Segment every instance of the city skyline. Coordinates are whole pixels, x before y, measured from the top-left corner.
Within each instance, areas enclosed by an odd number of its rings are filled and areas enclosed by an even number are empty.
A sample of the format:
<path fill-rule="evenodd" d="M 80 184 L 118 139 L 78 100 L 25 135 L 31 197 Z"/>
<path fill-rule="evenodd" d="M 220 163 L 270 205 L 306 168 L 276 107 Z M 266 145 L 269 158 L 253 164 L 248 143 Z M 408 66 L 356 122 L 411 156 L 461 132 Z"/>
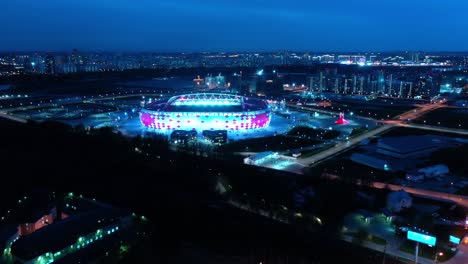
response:
<path fill-rule="evenodd" d="M 3 176 L 0 197 L 0 264 L 93 263 L 99 264 L 168 263 L 327 263 L 394 264 L 423 263 L 468 264 L 468 48 L 467 21 L 468 0 L 312 0 L 65 0 L 3 0 L 0 51 L 0 158 Z"/>
<path fill-rule="evenodd" d="M 246 52 L 278 51 L 282 50 L 328 52 L 336 51 L 349 52 L 361 52 L 372 51 L 379 52 L 405 50 L 434 52 L 435 51 L 463 51 L 467 38 L 461 33 L 468 23 L 462 19 L 468 3 L 457 0 L 446 1 L 443 5 L 425 1 L 386 1 L 381 4 L 366 0 L 350 3 L 342 1 L 310 3 L 306 1 L 294 1 L 290 3 L 279 1 L 240 1 L 219 3 L 211 0 L 200 3 L 189 0 L 181 0 L 168 2 L 154 1 L 140 1 L 138 5 L 126 0 L 93 2 L 95 1 L 69 1 L 62 3 L 55 3 L 49 0 L 39 2 L 21 0 L 5 4 L 5 21 L 16 21 L 9 26 L 0 29 L 0 34 L 5 35 L 0 51 L 4 52 L 11 51 L 19 52 L 28 51 L 66 51 L 76 48 L 87 51 L 136 52 Z M 444 20 L 438 19 L 443 16 Z"/>

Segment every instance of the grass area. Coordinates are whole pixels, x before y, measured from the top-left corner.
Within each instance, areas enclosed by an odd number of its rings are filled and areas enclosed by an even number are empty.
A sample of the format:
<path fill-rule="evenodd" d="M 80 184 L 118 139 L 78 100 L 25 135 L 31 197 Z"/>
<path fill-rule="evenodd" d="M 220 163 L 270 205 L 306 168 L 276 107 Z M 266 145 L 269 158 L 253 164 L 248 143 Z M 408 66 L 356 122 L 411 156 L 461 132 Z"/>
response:
<path fill-rule="evenodd" d="M 269 151 L 267 150 L 276 151 L 280 151 L 298 148 L 302 147 L 315 145 L 321 143 L 321 141 L 315 139 L 292 137 L 279 135 L 277 136 L 273 136 L 267 137 L 242 140 L 235 141 L 221 146 L 221 150 L 229 152 L 248 151 L 254 152 Z"/>
<path fill-rule="evenodd" d="M 340 131 L 335 130 L 315 129 L 310 127 L 304 126 L 297 126 L 290 130 L 287 134 L 288 135 L 293 136 L 304 137 L 308 137 L 318 139 L 323 139 L 327 140 L 334 139 L 340 135 Z"/>
<path fill-rule="evenodd" d="M 305 158 L 309 157 L 326 150 L 331 148 L 334 147 L 335 144 L 333 142 L 322 147 L 314 149 L 301 152 L 301 156 L 298 158 Z"/>
<path fill-rule="evenodd" d="M 353 150 L 343 153 L 333 158 L 324 161 L 317 165 L 313 167 L 313 170 L 309 173 L 314 174 L 318 173 L 320 174 L 324 172 L 334 174 L 344 179 L 354 180 L 359 179 L 366 181 L 378 181 L 385 182 L 396 177 L 399 177 L 398 173 L 390 171 L 385 171 L 379 170 L 360 164 L 356 163 L 349 159 L 349 156 L 357 150 Z"/>
<path fill-rule="evenodd" d="M 364 127 L 358 127 L 360 128 L 355 128 L 351 131 L 350 136 L 351 137 L 356 137 L 368 131 L 369 131 L 369 129 Z"/>
<path fill-rule="evenodd" d="M 397 127 L 390 130 L 383 135 L 381 136 L 386 137 L 397 137 L 401 136 L 420 135 L 436 135 L 452 137 L 463 138 L 468 138 L 468 136 L 459 134 L 454 134 L 442 132 L 432 131 L 420 129 L 403 127 Z"/>
<path fill-rule="evenodd" d="M 365 117 L 369 117 L 377 119 L 389 119 L 415 108 L 414 106 L 403 106 L 399 105 L 391 106 L 387 106 L 380 104 L 372 104 L 371 102 L 365 103 L 353 103 L 349 102 L 343 103 L 333 102 L 333 106 L 325 108 L 327 110 L 343 112 L 347 113 L 352 112 L 357 115 Z"/>
<path fill-rule="evenodd" d="M 428 125 L 445 127 L 463 129 L 468 129 L 468 109 L 459 109 L 444 108 L 440 109 L 437 109 L 433 111 L 426 114 L 420 118 L 413 121 L 415 123 L 423 124 Z"/>
<path fill-rule="evenodd" d="M 368 239 L 371 242 L 381 245 L 386 245 L 387 243 L 388 242 L 384 239 L 380 237 L 374 235 L 370 235 Z"/>
<path fill-rule="evenodd" d="M 357 232 L 346 232 L 342 234 L 353 237 L 355 239 L 364 238 L 364 240 L 383 246 L 387 244 L 387 241 L 381 237 L 370 234 L 363 233 Z M 365 238 L 363 237 L 364 235 L 365 237 Z"/>
<path fill-rule="evenodd" d="M 13 114 L 23 116 L 28 118 L 39 119 L 68 120 L 86 117 L 90 115 L 95 114 L 111 112 L 117 110 L 117 107 L 94 103 L 74 103 L 70 104 L 44 107 L 26 110 L 12 111 Z"/>

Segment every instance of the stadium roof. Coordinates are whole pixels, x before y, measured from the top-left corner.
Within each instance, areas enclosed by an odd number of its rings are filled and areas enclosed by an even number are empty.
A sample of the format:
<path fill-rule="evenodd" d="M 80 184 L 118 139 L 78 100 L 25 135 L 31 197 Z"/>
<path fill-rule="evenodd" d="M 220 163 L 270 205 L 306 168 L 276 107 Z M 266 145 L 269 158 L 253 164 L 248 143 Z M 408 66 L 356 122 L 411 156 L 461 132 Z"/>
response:
<path fill-rule="evenodd" d="M 160 100 L 146 106 L 145 109 L 154 111 L 173 112 L 235 112 L 254 111 L 266 109 L 267 105 L 264 101 L 260 99 L 244 97 L 239 95 L 216 93 L 197 93 L 195 94 L 177 95 L 165 100 Z"/>

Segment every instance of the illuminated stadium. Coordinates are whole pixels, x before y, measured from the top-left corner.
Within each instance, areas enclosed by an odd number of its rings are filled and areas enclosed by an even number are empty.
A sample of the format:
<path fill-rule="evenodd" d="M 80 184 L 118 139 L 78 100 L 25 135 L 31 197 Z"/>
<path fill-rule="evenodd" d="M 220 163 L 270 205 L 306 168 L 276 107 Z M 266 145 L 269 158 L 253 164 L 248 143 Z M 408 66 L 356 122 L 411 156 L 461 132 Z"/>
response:
<path fill-rule="evenodd" d="M 147 128 L 162 132 L 176 130 L 199 130 L 197 131 L 210 130 L 245 131 L 255 131 L 259 129 L 268 127 L 271 120 L 271 114 L 266 102 L 259 99 L 245 97 L 237 95 L 217 93 L 195 93 L 175 96 L 168 99 L 156 101 L 145 106 L 140 113 L 140 121 Z"/>

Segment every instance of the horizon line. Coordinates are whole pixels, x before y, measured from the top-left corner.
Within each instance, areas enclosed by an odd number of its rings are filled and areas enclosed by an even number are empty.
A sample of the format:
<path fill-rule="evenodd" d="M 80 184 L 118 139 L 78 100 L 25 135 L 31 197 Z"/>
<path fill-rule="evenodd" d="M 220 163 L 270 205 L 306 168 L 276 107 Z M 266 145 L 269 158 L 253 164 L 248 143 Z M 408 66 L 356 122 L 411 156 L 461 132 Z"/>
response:
<path fill-rule="evenodd" d="M 407 49 L 385 50 L 354 51 L 350 51 L 328 50 L 329 51 L 317 50 L 316 51 L 308 50 L 280 49 L 276 50 L 225 50 L 226 51 L 219 50 L 207 50 L 177 51 L 161 50 L 157 51 L 145 50 L 99 50 L 83 49 L 73 48 L 68 50 L 0 50 L 0 54 L 9 53 L 70 53 L 75 49 L 80 52 L 87 53 L 150 53 L 173 54 L 181 54 L 185 53 L 192 54 L 215 53 L 279 53 L 283 52 L 300 53 L 358 53 L 356 54 L 365 53 L 403 53 L 407 52 L 426 53 L 468 53 L 468 50 L 463 51 L 461 50 L 423 50 Z"/>

